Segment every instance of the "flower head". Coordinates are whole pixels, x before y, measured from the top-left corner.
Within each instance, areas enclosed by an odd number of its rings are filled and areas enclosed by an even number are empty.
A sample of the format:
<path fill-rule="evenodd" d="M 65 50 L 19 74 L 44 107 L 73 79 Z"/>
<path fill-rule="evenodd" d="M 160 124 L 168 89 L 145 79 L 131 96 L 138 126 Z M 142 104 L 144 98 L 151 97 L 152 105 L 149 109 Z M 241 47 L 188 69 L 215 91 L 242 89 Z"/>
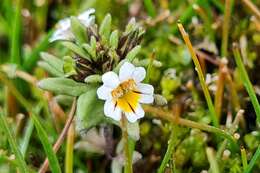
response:
<path fill-rule="evenodd" d="M 119 76 L 114 72 L 110 71 L 105 73 L 102 77 L 103 85 L 97 89 L 97 94 L 99 99 L 105 100 L 104 110 L 104 114 L 109 117 L 117 121 L 121 119 L 122 113 L 124 113 L 129 122 L 134 122 L 143 117 L 144 117 L 144 111 L 139 103 L 143 103 L 147 104 L 152 103 L 154 99 L 153 95 L 154 89 L 152 85 L 142 83 L 140 82 L 144 80 L 146 73 L 145 69 L 142 67 L 136 67 L 132 64 L 126 61 L 122 66 L 119 71 Z"/>
<path fill-rule="evenodd" d="M 52 36 L 49 40 L 51 42 L 53 42 L 59 40 L 73 40 L 74 38 L 74 36 L 71 30 L 71 23 L 69 18 L 66 18 L 59 21 L 56 26 L 57 30 L 56 29 Z M 95 9 L 89 9 L 85 11 L 76 17 L 78 18 L 78 19 L 81 23 L 83 25 L 86 27 L 88 27 L 94 24 L 95 16 L 91 15 L 95 12 Z"/>

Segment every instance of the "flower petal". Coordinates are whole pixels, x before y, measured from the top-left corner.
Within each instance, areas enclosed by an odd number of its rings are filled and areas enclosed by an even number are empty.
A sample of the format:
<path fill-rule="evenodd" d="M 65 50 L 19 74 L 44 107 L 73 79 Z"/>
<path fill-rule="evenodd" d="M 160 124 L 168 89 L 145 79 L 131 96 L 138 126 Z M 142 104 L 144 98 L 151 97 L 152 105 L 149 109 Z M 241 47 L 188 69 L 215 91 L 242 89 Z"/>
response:
<path fill-rule="evenodd" d="M 129 122 L 133 123 L 137 121 L 139 119 L 145 116 L 143 115 L 145 114 L 143 109 L 142 108 L 140 104 L 138 104 L 137 109 L 136 107 L 135 112 L 131 112 L 125 113 L 126 117 L 127 118 Z"/>
<path fill-rule="evenodd" d="M 115 107 L 115 103 L 111 100 L 106 100 L 104 106 L 104 114 L 107 116 L 111 117 L 111 116 L 114 111 Z"/>
<path fill-rule="evenodd" d="M 57 30 L 68 30 L 71 26 L 70 19 L 69 18 L 65 18 L 65 19 L 60 20 L 57 24 L 56 26 Z"/>
<path fill-rule="evenodd" d="M 121 67 L 119 71 L 119 77 L 120 81 L 124 81 L 132 77 L 132 75 L 135 69 L 134 65 L 128 62 L 125 62 Z"/>
<path fill-rule="evenodd" d="M 139 119 L 144 117 L 145 113 L 143 109 L 139 103 L 136 108 L 135 113 L 136 117 Z"/>
<path fill-rule="evenodd" d="M 97 94 L 99 99 L 104 100 L 108 100 L 112 98 L 111 93 L 112 89 L 103 85 L 97 89 Z"/>
<path fill-rule="evenodd" d="M 84 26 L 88 27 L 93 24 L 94 24 L 95 16 L 92 16 L 93 13 L 95 13 L 95 9 L 91 8 L 93 9 L 89 9 L 85 11 L 78 16 L 78 18 L 80 21 Z"/>
<path fill-rule="evenodd" d="M 117 121 L 119 121 L 121 118 L 122 111 L 121 110 L 119 107 L 115 107 L 115 103 L 111 100 L 107 100 L 105 103 L 104 108 L 104 113 L 106 116 L 111 118 Z"/>
<path fill-rule="evenodd" d="M 69 29 L 67 30 L 56 30 L 53 34 L 49 40 L 49 42 L 53 42 L 59 40 L 73 40 L 74 38 L 74 36 L 70 30 Z"/>
<path fill-rule="evenodd" d="M 132 74 L 133 79 L 137 82 L 135 83 L 138 83 L 144 80 L 145 76 L 146 76 L 146 72 L 144 68 L 142 67 L 136 67 L 133 73 Z"/>
<path fill-rule="evenodd" d="M 102 75 L 102 80 L 105 86 L 109 87 L 113 89 L 117 87 L 119 85 L 119 81 L 118 76 L 115 72 L 109 71 Z"/>
<path fill-rule="evenodd" d="M 143 94 L 151 94 L 151 96 L 154 92 L 154 89 L 152 85 L 142 83 L 138 83 L 137 86 L 138 91 L 139 91 Z"/>
<path fill-rule="evenodd" d="M 134 113 L 125 113 L 125 115 L 129 122 L 133 123 L 137 121 L 138 118 L 137 117 Z"/>
<path fill-rule="evenodd" d="M 149 94 L 141 94 L 141 96 L 139 100 L 139 103 L 143 103 L 148 104 L 153 103 L 154 99 L 153 95 Z"/>

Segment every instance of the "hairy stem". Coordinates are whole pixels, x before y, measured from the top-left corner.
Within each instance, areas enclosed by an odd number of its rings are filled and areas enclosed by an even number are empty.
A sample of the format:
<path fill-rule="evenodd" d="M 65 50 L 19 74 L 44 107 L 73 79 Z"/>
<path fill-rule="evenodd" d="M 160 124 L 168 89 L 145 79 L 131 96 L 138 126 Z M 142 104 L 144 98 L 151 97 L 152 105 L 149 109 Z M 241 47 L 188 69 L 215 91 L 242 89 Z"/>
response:
<path fill-rule="evenodd" d="M 124 144 L 124 148 L 125 162 L 124 172 L 127 173 L 131 173 L 133 172 L 132 165 L 132 159 L 131 154 L 129 149 L 128 136 L 127 127 L 127 123 L 128 123 L 126 118 L 124 114 L 122 114 L 121 123 L 122 135 Z"/>

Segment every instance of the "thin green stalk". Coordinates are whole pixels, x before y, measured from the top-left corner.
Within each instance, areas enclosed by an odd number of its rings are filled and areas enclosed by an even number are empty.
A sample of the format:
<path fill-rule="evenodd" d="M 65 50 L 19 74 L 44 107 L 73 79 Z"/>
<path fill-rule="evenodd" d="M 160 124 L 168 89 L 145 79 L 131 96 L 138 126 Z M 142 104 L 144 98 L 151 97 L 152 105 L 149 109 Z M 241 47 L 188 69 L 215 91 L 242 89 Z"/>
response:
<path fill-rule="evenodd" d="M 199 61 L 194 50 L 188 35 L 183 27 L 181 23 L 178 23 L 178 27 L 185 42 L 186 46 L 187 46 L 192 58 L 195 65 L 195 69 L 197 72 L 202 89 L 208 106 L 209 108 L 210 113 L 212 122 L 215 127 L 219 127 L 219 123 L 218 120 L 213 103 L 208 89 L 206 85 L 205 78 L 204 80 L 203 72 L 200 65 Z"/>
<path fill-rule="evenodd" d="M 125 163 L 124 172 L 127 173 L 133 173 L 132 163 L 132 159 L 131 154 L 129 148 L 129 142 L 127 128 L 127 123 L 128 123 L 126 118 L 124 114 L 122 116 L 121 123 L 122 135 L 124 143 L 124 147 Z"/>
<path fill-rule="evenodd" d="M 233 47 L 233 51 L 235 59 L 239 72 L 241 78 L 248 94 L 249 94 L 250 99 L 253 105 L 254 109 L 256 113 L 258 123 L 259 121 L 260 123 L 260 106 L 255 93 L 254 90 L 252 83 L 251 83 L 247 73 L 244 65 L 241 59 L 240 53 L 238 48 L 237 44 L 234 44 Z"/>
<path fill-rule="evenodd" d="M 245 148 L 241 148 L 241 158 L 243 167 L 243 171 L 246 171 L 247 166 L 248 166 L 246 152 Z"/>
<path fill-rule="evenodd" d="M 235 118 L 231 126 L 228 130 L 228 132 L 232 135 L 234 134 L 238 127 L 239 123 L 243 118 L 243 114 L 244 112 L 243 110 L 239 110 L 237 113 Z M 227 139 L 225 139 L 221 144 L 217 152 L 216 156 L 217 160 L 221 160 L 221 158 L 222 154 L 226 147 L 226 146 L 228 143 Z"/>
<path fill-rule="evenodd" d="M 206 150 L 206 152 L 210 166 L 210 169 L 212 173 L 220 173 L 217 161 L 215 157 L 214 152 L 212 148 L 207 147 Z"/>
<path fill-rule="evenodd" d="M 53 32 L 53 30 L 50 30 L 42 39 L 32 51 L 28 57 L 25 57 L 25 62 L 23 64 L 24 69 L 27 71 L 31 71 L 33 67 L 35 67 L 36 64 L 40 56 L 39 57 L 40 52 L 46 50 L 48 48 L 49 44 L 49 39 L 51 36 Z"/>
<path fill-rule="evenodd" d="M 14 137 L 14 135 L 9 128 L 8 125 L 7 121 L 2 112 L 2 110 L 0 110 L 0 125 L 2 129 L 5 133 L 7 135 L 8 141 L 10 145 L 10 147 L 14 153 L 15 155 L 16 161 L 17 159 L 17 164 L 18 168 L 21 173 L 27 173 L 30 171 L 27 168 L 27 166 L 24 159 L 23 158 L 21 151 L 20 151 L 16 141 Z"/>
<path fill-rule="evenodd" d="M 260 156 L 260 144 L 257 149 L 249 163 L 245 171 L 243 172 L 246 173 L 250 173 L 253 167 L 256 163 Z"/>
<path fill-rule="evenodd" d="M 170 136 L 169 142 L 168 143 L 168 147 L 163 159 L 159 168 L 157 172 L 158 173 L 164 173 L 165 167 L 166 169 L 167 164 L 169 161 L 171 157 L 175 147 L 175 145 L 177 138 L 176 131 L 174 129 L 174 125 L 172 125 L 172 129 L 170 130 L 172 130 Z"/>
<path fill-rule="evenodd" d="M 200 123 L 185 119 L 181 118 L 174 118 L 176 117 L 171 114 L 173 113 L 167 112 L 162 110 L 151 106 L 145 105 L 143 107 L 146 113 L 147 112 L 151 113 L 155 116 L 164 120 L 166 120 L 174 124 L 176 124 L 192 128 L 194 128 L 209 132 L 215 133 L 215 134 L 223 137 L 229 140 L 232 144 L 236 146 L 236 142 L 232 135 L 225 131 L 210 125 Z"/>
<path fill-rule="evenodd" d="M 156 16 L 156 11 L 153 3 L 152 0 L 144 0 L 144 5 L 146 9 L 149 16 L 154 17 Z"/>
<path fill-rule="evenodd" d="M 229 28 L 230 20 L 232 5 L 232 0 L 225 0 L 225 6 L 224 17 L 224 21 L 222 31 L 222 36 L 221 51 L 221 55 L 222 57 L 226 57 L 227 55 L 228 42 Z"/>
<path fill-rule="evenodd" d="M 68 131 L 67 138 L 66 150 L 65 165 L 65 173 L 73 173 L 73 154 L 74 144 L 75 132 L 74 128 L 75 128 L 73 123 L 72 123 Z"/>
<path fill-rule="evenodd" d="M 14 12 L 14 17 L 12 25 L 11 41 L 10 46 L 11 44 L 11 53 L 10 51 L 11 60 L 10 58 L 11 63 L 20 64 L 21 64 L 22 61 L 21 56 L 21 21 L 21 11 L 23 0 L 17 0 L 15 14 Z M 10 18 L 9 20 L 11 20 Z"/>

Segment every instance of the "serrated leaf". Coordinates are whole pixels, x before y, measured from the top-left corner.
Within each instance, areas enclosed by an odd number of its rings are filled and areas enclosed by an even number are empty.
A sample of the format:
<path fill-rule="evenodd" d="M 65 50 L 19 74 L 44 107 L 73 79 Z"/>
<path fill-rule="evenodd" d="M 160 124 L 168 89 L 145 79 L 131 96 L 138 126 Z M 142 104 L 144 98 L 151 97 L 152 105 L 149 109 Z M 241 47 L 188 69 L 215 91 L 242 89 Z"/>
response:
<path fill-rule="evenodd" d="M 112 49 L 115 49 L 113 50 L 117 49 L 118 45 L 119 37 L 118 30 L 116 30 L 111 33 L 109 42 Z"/>
<path fill-rule="evenodd" d="M 38 84 L 38 86 L 42 89 L 54 92 L 54 93 L 59 94 L 67 95 L 72 96 L 78 96 L 84 93 L 90 89 L 91 87 L 90 85 L 82 84 L 84 83 L 79 83 L 71 79 L 65 78 L 48 78 L 41 80 Z"/>
<path fill-rule="evenodd" d="M 140 51 L 141 50 L 141 46 L 139 45 L 135 47 L 129 52 L 128 53 L 126 56 L 126 59 L 131 62 L 133 61 L 136 56 Z"/>
<path fill-rule="evenodd" d="M 62 77 L 64 76 L 63 72 L 60 71 L 55 68 L 52 67 L 54 66 L 52 66 L 48 63 L 44 61 L 39 61 L 38 64 L 38 66 L 42 68 L 52 75 L 52 76 L 57 77 Z"/>
<path fill-rule="evenodd" d="M 78 43 L 79 42 L 81 44 L 85 42 L 87 42 L 87 32 L 86 34 L 87 30 L 85 28 L 76 17 L 72 16 L 70 19 L 71 25 L 71 29 Z"/>
<path fill-rule="evenodd" d="M 41 52 L 40 54 L 41 58 L 53 68 L 57 71 L 61 72 L 62 74 L 63 72 L 63 61 L 59 58 L 51 54 L 45 52 Z"/>
<path fill-rule="evenodd" d="M 111 29 L 111 24 L 112 18 L 110 14 L 107 14 L 100 25 L 99 32 L 99 34 L 107 40 L 109 40 L 109 37 Z"/>
<path fill-rule="evenodd" d="M 96 88 L 92 88 L 83 94 L 79 96 L 79 97 L 77 101 L 76 120 L 76 127 L 77 131 L 81 132 L 82 131 L 87 130 L 92 127 L 97 125 L 103 121 L 105 120 L 105 118 L 103 112 L 104 102 L 98 99 L 97 96 L 96 92 Z"/>
<path fill-rule="evenodd" d="M 70 77 L 69 76 L 77 74 L 76 70 L 75 69 L 75 62 L 72 57 L 68 56 L 66 56 L 62 59 L 64 60 L 63 66 L 63 70 L 65 74 L 66 77 Z"/>
<path fill-rule="evenodd" d="M 82 48 L 75 44 L 71 42 L 67 41 L 61 43 L 63 44 L 63 45 L 75 53 L 84 58 L 90 61 L 92 60 L 90 58 L 87 54 Z"/>

